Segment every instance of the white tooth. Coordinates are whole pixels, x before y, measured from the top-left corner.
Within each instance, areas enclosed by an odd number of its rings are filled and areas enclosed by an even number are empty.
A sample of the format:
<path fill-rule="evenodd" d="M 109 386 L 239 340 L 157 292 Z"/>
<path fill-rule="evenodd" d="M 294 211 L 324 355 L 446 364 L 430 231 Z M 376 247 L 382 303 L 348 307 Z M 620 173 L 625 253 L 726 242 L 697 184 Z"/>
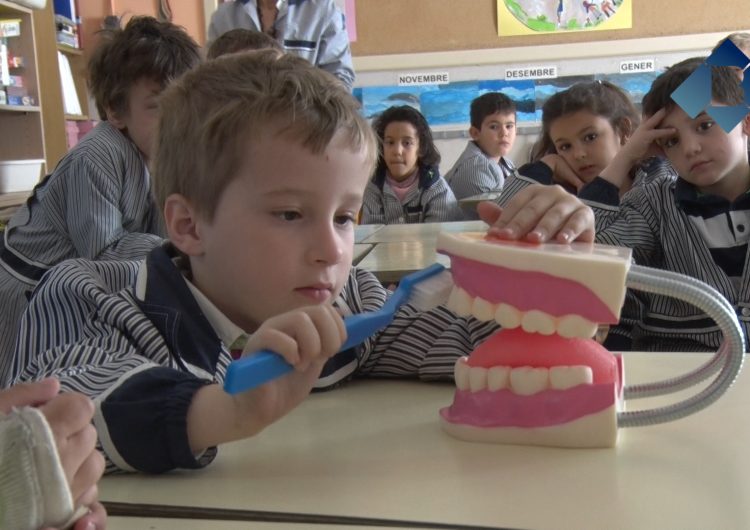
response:
<path fill-rule="evenodd" d="M 592 370 L 589 366 L 581 365 L 576 365 L 572 366 L 557 366 L 549 368 L 549 373 L 550 387 L 562 390 L 583 384 L 592 384 L 593 380 L 593 375 Z"/>
<path fill-rule="evenodd" d="M 487 390 L 494 391 L 507 388 L 509 385 L 510 367 L 506 366 L 494 366 L 489 368 L 487 378 Z"/>
<path fill-rule="evenodd" d="M 469 385 L 471 392 L 477 392 L 486 388 L 487 380 L 487 369 L 480 367 L 471 367 L 469 373 Z"/>
<path fill-rule="evenodd" d="M 544 312 L 537 310 L 531 310 L 523 314 L 521 325 L 524 331 L 528 333 L 538 333 L 544 335 L 552 335 L 555 331 L 555 320 L 549 315 Z"/>
<path fill-rule="evenodd" d="M 567 315 L 559 319 L 557 327 L 557 333 L 564 338 L 590 338 L 594 336 L 597 330 L 597 324 L 589 320 L 584 318 L 579 315 L 571 314 L 572 315 Z"/>
<path fill-rule="evenodd" d="M 459 390 L 469 390 L 469 372 L 470 368 L 467 364 L 467 357 L 460 357 L 456 362 L 454 369 L 454 377 L 456 385 Z"/>
<path fill-rule="evenodd" d="M 460 287 L 456 286 L 452 291 L 446 304 L 448 308 L 455 312 L 459 316 L 463 317 L 470 316 L 473 300 L 471 296 L 465 290 Z"/>
<path fill-rule="evenodd" d="M 517 328 L 521 323 L 521 313 L 517 309 L 510 305 L 501 302 L 497 307 L 495 314 L 495 320 L 501 327 L 509 329 Z"/>
<path fill-rule="evenodd" d="M 547 368 L 536 368 L 528 366 L 513 368 L 510 373 L 510 385 L 513 392 L 520 395 L 531 395 L 542 391 L 548 388 L 548 382 L 549 376 Z"/>
<path fill-rule="evenodd" d="M 495 312 L 495 305 L 477 296 L 474 300 L 472 308 L 472 315 L 476 318 L 481 321 L 489 321 L 494 320 Z"/>

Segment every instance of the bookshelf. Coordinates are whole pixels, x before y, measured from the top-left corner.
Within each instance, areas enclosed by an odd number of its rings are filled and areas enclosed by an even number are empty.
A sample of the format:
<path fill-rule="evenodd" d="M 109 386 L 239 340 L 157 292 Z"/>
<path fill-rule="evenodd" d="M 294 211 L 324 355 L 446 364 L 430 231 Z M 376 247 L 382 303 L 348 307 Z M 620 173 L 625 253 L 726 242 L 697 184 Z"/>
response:
<path fill-rule="evenodd" d="M 14 173 L 8 173 L 8 167 L 12 166 L 14 170 L 19 167 L 18 160 L 31 166 L 35 164 L 39 171 L 27 172 L 42 175 L 52 169 L 67 151 L 65 128 L 52 9 L 51 2 L 43 9 L 34 10 L 6 0 L 0 0 L 0 19 L 20 19 L 21 35 L 4 38 L 9 52 L 23 59 L 23 67 L 10 69 L 10 74 L 23 78 L 23 88 L 32 100 L 26 105 L 0 105 L 0 164 L 5 172 L 1 177 L 13 185 Z M 23 202 L 28 193 L 14 190 L 10 193 L 4 193 L 5 188 L 0 188 L 0 203 L 4 213 Z"/>

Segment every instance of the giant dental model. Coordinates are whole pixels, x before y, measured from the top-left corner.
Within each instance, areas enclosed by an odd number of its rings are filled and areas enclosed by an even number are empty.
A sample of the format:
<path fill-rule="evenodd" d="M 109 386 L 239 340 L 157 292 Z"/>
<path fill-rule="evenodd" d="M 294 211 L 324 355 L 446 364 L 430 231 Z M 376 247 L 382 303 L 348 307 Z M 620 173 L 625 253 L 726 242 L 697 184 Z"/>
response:
<path fill-rule="evenodd" d="M 733 309 L 718 292 L 692 278 L 630 264 L 630 250 L 592 244 L 533 244 L 492 239 L 478 233 L 439 234 L 437 251 L 449 255 L 455 285 L 447 305 L 459 315 L 497 321 L 503 328 L 477 348 L 470 357 L 458 359 L 455 369 L 456 391 L 452 405 L 439 411 L 445 431 L 458 438 L 475 441 L 573 447 L 613 447 L 617 440 L 618 428 L 665 422 L 693 413 L 713 402 L 731 385 L 743 364 L 744 340 Z M 627 285 L 636 289 L 672 296 L 694 304 L 717 321 L 726 339 L 712 360 L 688 374 L 667 381 L 624 388 L 621 360 L 592 339 L 599 324 L 617 324 Z M 622 399 L 667 394 L 693 385 L 718 372 L 718 376 L 703 392 L 683 402 L 655 410 L 623 412 Z"/>

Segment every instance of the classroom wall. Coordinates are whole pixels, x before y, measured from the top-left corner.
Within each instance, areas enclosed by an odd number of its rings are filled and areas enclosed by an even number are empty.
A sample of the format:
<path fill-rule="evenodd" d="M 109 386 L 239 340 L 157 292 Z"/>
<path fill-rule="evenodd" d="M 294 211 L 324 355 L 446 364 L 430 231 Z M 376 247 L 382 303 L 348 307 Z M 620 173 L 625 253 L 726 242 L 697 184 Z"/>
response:
<path fill-rule="evenodd" d="M 511 53 L 511 48 L 540 45 L 642 38 L 715 32 L 727 32 L 740 27 L 750 27 L 750 11 L 747 0 L 724 0 L 720 2 L 710 2 L 703 0 L 633 0 L 633 29 L 589 32 L 559 33 L 529 36 L 497 37 L 496 0 L 356 0 L 356 12 L 358 40 L 351 45 L 355 56 L 496 48 L 509 48 L 502 53 Z"/>

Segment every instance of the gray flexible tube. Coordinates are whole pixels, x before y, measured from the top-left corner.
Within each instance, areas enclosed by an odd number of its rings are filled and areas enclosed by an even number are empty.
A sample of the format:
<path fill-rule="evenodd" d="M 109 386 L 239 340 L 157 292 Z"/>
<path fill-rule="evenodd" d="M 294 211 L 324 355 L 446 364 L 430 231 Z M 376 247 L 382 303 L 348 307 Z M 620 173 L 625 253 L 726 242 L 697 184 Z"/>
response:
<path fill-rule="evenodd" d="M 669 296 L 690 303 L 703 311 L 716 322 L 724 337 L 721 346 L 710 360 L 696 369 L 681 376 L 666 380 L 642 385 L 626 386 L 622 392 L 626 399 L 668 394 L 696 385 L 718 372 L 717 376 L 700 392 L 678 403 L 654 409 L 620 412 L 617 416 L 618 427 L 631 427 L 657 424 L 672 421 L 692 414 L 708 406 L 721 397 L 734 382 L 742 367 L 744 359 L 745 340 L 733 307 L 718 291 L 694 278 L 673 272 L 632 265 L 626 280 L 627 286 L 636 290 Z"/>

